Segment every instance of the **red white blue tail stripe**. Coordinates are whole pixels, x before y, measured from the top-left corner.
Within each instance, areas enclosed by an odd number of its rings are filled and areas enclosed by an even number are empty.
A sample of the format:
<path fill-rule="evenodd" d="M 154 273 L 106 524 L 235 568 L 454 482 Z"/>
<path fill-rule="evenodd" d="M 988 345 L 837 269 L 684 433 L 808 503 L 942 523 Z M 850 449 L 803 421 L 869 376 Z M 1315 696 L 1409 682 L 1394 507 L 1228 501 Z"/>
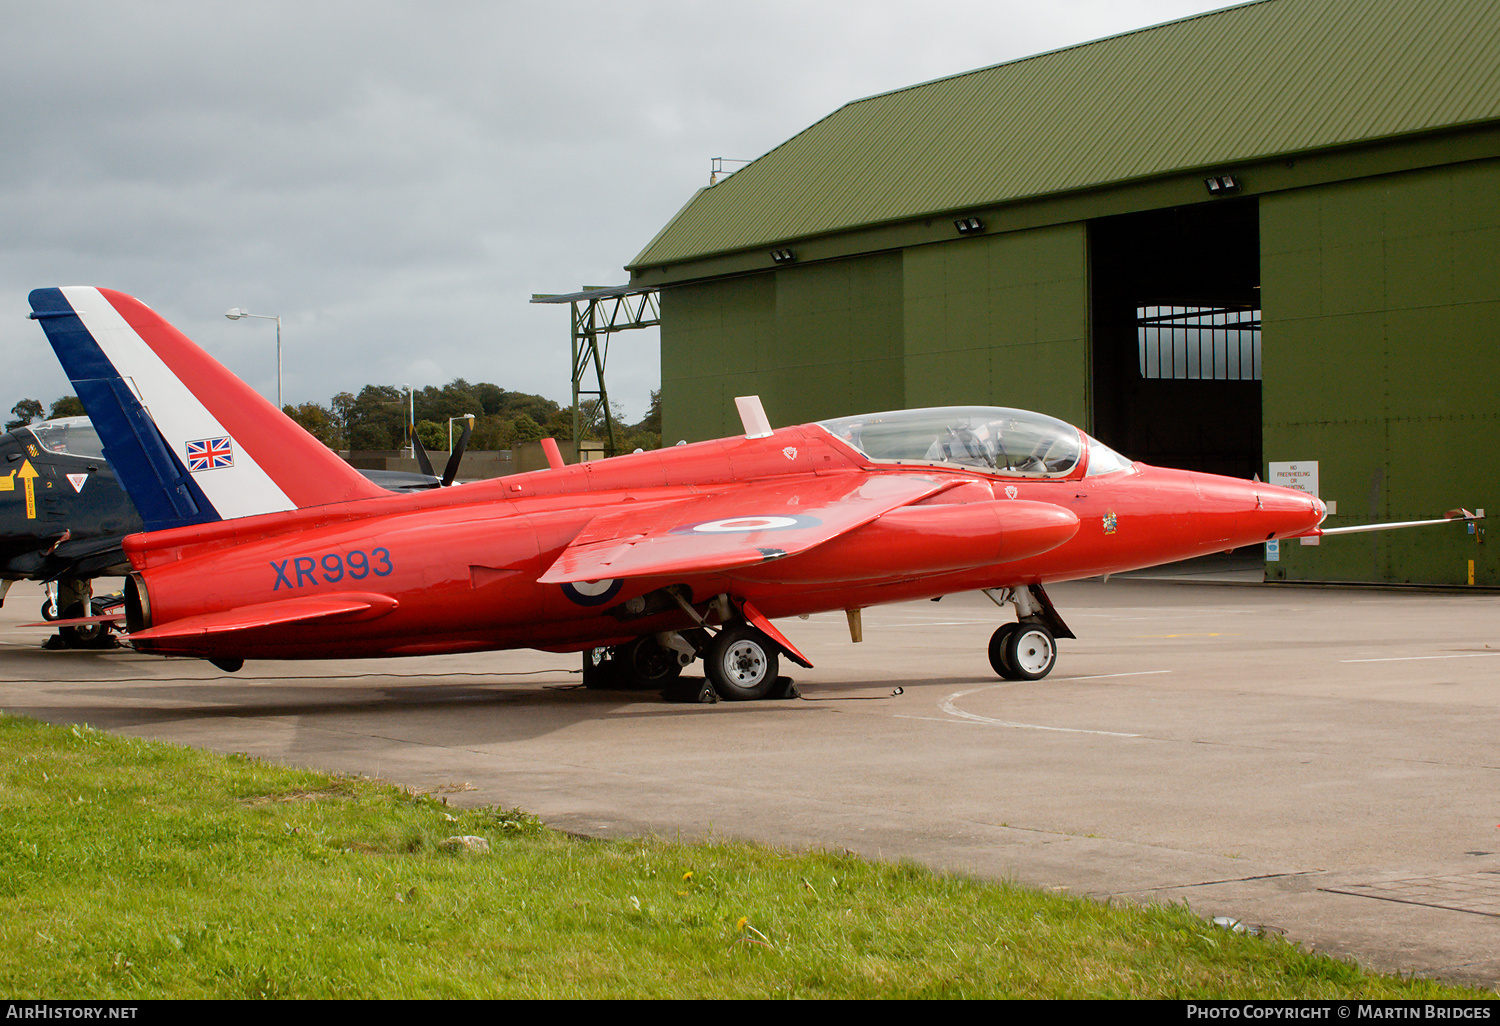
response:
<path fill-rule="evenodd" d="M 105 451 L 150 531 L 388 494 L 364 478 L 140 301 L 121 293 L 89 287 L 36 289 L 30 296 L 31 305 L 105 445 Z"/>

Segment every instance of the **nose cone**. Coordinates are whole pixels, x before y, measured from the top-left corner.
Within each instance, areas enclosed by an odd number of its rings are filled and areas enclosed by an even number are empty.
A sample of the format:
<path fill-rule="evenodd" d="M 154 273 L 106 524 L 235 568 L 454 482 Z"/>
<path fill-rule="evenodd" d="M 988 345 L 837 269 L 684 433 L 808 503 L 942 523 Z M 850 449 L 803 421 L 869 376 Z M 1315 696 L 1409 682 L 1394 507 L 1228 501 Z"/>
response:
<path fill-rule="evenodd" d="M 1266 483 L 1212 475 L 1192 475 L 1201 503 L 1201 511 L 1205 518 L 1237 546 L 1307 534 L 1313 531 L 1326 515 L 1326 507 L 1319 499 L 1307 493 Z"/>
<path fill-rule="evenodd" d="M 1255 489 L 1256 507 L 1252 514 L 1253 521 L 1261 530 L 1262 539 L 1294 537 L 1310 533 L 1321 524 L 1327 514 L 1325 503 L 1316 497 L 1300 491 L 1269 485 L 1257 485 Z"/>

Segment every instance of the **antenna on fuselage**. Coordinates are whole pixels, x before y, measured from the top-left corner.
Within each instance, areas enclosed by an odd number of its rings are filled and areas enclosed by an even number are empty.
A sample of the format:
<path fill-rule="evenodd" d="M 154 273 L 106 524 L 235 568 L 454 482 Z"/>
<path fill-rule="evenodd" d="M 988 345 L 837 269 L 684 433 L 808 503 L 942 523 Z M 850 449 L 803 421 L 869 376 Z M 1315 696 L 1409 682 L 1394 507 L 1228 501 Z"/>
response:
<path fill-rule="evenodd" d="M 549 468 L 554 470 L 561 469 L 565 466 L 556 438 L 548 437 L 541 440 L 541 447 L 547 461 Z"/>
<path fill-rule="evenodd" d="M 759 396 L 735 397 L 735 403 L 745 431 L 745 437 L 752 439 L 768 437 L 773 433 Z"/>

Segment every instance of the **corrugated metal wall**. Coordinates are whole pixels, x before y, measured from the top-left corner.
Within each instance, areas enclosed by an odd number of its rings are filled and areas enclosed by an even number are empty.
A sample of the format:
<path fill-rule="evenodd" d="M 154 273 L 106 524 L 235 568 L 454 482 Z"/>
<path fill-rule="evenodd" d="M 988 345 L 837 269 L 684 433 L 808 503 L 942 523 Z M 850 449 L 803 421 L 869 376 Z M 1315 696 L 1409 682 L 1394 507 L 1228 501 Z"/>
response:
<path fill-rule="evenodd" d="M 1087 423 L 1088 297 L 1084 225 L 1078 223 L 912 248 L 905 251 L 905 407 L 969 404 L 1012 406 L 1035 410 L 1079 424 Z"/>
<path fill-rule="evenodd" d="M 740 429 L 732 401 L 735 395 L 760 394 L 772 422 L 779 425 L 878 410 L 966 403 L 1019 406 L 1084 424 L 1087 381 L 1087 292 L 1084 225 L 1073 224 L 770 272 L 667 290 L 663 297 L 663 380 L 664 442 L 737 434 Z"/>
<path fill-rule="evenodd" d="M 1432 517 L 1458 505 L 1500 512 L 1500 279 L 1500 161 L 1483 161 L 1274 194 L 1261 199 L 1264 454 L 1268 461 L 1319 460 L 1321 496 L 1339 503 L 1330 525 Z M 1269 566 L 1273 579 L 1467 584 L 1468 560 L 1475 560 L 1476 584 L 1500 585 L 1500 553 L 1458 527 L 1333 538 L 1318 546 L 1282 545 L 1281 561 Z"/>
<path fill-rule="evenodd" d="M 797 423 L 869 410 L 899 408 L 904 404 L 902 262 L 897 252 L 817 265 L 797 266 L 664 291 L 662 298 L 662 395 L 664 444 L 736 434 L 742 431 L 732 401 L 736 395 L 760 394 L 773 424 Z"/>

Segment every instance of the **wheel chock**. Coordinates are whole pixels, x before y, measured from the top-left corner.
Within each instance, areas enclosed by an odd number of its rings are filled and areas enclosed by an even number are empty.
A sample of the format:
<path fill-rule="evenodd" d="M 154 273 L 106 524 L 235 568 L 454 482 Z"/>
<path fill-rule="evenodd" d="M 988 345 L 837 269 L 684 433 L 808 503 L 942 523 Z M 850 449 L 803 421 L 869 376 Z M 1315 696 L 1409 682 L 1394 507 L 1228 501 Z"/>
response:
<path fill-rule="evenodd" d="M 767 695 L 766 699 L 794 699 L 802 697 L 792 678 L 784 676 L 778 676 L 771 690 Z"/>
<path fill-rule="evenodd" d="M 705 678 L 679 678 L 661 692 L 663 700 L 670 702 L 697 704 L 710 704 L 719 702 L 719 697 Z"/>

